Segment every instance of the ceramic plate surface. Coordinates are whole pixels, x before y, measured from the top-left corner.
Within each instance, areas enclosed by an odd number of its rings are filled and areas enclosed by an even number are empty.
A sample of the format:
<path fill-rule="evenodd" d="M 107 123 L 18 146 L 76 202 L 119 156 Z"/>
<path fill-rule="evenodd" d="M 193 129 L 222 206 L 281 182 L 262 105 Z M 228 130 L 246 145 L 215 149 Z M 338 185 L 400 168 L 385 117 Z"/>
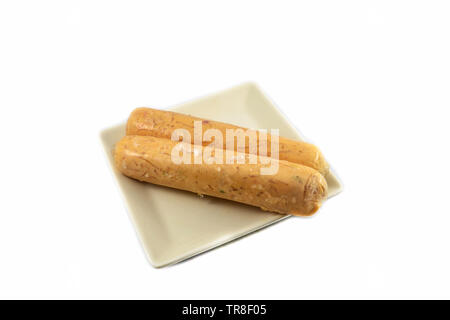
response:
<path fill-rule="evenodd" d="M 139 182 L 122 175 L 113 167 L 113 150 L 115 143 L 125 135 L 125 123 L 101 131 L 101 139 L 116 180 L 123 195 L 130 215 L 149 260 L 153 266 L 160 267 L 175 263 L 231 241 L 286 218 L 287 216 L 266 212 L 254 207 L 211 197 L 201 198 L 193 193 Z M 303 140 L 302 136 L 254 83 L 247 83 L 203 98 L 188 102 L 172 108 L 170 110 L 205 118 L 257 129 L 279 128 L 281 136 L 299 140 Z M 330 197 L 341 191 L 341 185 L 333 173 L 327 177 Z"/>

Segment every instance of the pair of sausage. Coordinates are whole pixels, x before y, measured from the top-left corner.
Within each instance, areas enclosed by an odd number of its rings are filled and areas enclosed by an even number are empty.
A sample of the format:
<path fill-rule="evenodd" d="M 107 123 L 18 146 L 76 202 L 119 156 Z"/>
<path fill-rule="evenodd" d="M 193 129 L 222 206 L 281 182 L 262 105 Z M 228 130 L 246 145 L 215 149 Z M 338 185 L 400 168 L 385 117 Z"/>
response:
<path fill-rule="evenodd" d="M 328 172 L 328 165 L 318 149 L 310 144 L 279 137 L 279 160 L 271 158 L 270 149 L 267 157 L 259 156 L 256 164 L 250 161 L 251 154 L 247 144 L 245 151 L 225 150 L 208 146 L 209 142 L 196 146 L 186 142 L 171 141 L 171 137 L 174 129 L 185 129 L 194 137 L 194 121 L 202 121 L 203 130 L 215 129 L 220 131 L 225 137 L 227 129 L 247 129 L 224 123 L 202 119 L 178 113 L 147 108 L 138 108 L 132 112 L 127 123 L 127 136 L 117 143 L 115 150 L 115 162 L 117 169 L 125 175 L 138 180 L 239 202 L 259 207 L 263 210 L 285 214 L 302 215 L 310 215 L 316 212 L 327 196 L 327 184 L 324 177 Z M 206 151 L 219 162 L 195 164 L 195 158 Z M 271 175 L 261 174 L 261 170 L 269 163 L 278 167 L 276 173 Z M 181 150 L 186 162 L 173 162 L 173 155 Z M 243 163 L 227 163 L 226 158 L 231 153 L 235 159 L 241 159 Z M 273 138 L 268 134 L 268 146 Z"/>

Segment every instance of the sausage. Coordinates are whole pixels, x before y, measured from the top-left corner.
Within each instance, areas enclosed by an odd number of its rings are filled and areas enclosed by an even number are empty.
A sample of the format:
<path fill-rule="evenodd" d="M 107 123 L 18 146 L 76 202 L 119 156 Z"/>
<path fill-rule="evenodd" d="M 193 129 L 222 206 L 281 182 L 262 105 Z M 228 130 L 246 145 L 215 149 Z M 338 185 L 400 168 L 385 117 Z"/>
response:
<path fill-rule="evenodd" d="M 216 129 L 220 131 L 225 138 L 227 129 L 238 129 L 247 130 L 247 128 L 240 127 L 230 124 L 198 118 L 187 115 L 174 112 L 147 108 L 137 108 L 131 114 L 127 122 L 126 135 L 138 135 L 151 136 L 170 139 L 173 131 L 180 128 L 188 130 L 191 136 L 194 137 L 194 121 L 202 121 L 202 126 L 203 132 L 209 129 Z M 279 137 L 279 159 L 301 164 L 315 169 L 325 176 L 329 173 L 329 166 L 319 149 L 315 146 L 309 143 L 297 141 L 282 137 Z M 271 135 L 267 133 L 267 156 L 271 156 L 270 148 L 271 142 Z M 249 151 L 249 144 L 246 143 L 245 149 L 245 153 L 254 153 Z M 256 131 L 257 139 L 257 145 L 259 145 L 259 133 Z M 203 146 L 209 145 L 210 141 L 203 141 Z M 225 142 L 223 148 L 226 148 Z"/>
<path fill-rule="evenodd" d="M 264 210 L 278 213 L 305 216 L 311 215 L 316 212 L 327 196 L 327 184 L 325 178 L 318 172 L 312 168 L 295 163 L 263 157 L 258 157 L 258 163 L 249 165 L 249 154 L 234 152 L 235 157 L 245 157 L 245 164 L 229 163 L 195 164 L 191 160 L 191 164 L 183 163 L 177 164 L 172 161 L 172 149 L 177 145 L 186 151 L 190 159 L 194 157 L 196 152 L 191 144 L 173 141 L 168 139 L 149 136 L 126 136 L 116 144 L 114 155 L 116 168 L 125 175 L 134 179 L 155 184 L 234 201 L 258 207 Z M 261 175 L 259 171 L 265 165 L 263 161 L 274 161 L 278 166 L 278 172 L 273 175 Z M 204 151 L 209 147 L 196 146 L 197 150 Z M 219 149 L 213 149 L 211 153 L 213 157 Z M 225 158 L 225 152 L 222 153 Z"/>

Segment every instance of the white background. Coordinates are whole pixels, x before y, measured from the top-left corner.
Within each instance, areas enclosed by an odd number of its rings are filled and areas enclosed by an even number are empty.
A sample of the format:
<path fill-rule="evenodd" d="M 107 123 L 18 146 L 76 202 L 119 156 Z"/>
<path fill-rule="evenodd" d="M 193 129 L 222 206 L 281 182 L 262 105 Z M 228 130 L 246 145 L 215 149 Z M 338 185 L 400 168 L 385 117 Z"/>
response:
<path fill-rule="evenodd" d="M 445 1 L 60 1 L 0 1 L 0 189 L 0 298 L 433 298 L 450 298 L 450 255 L 449 164 L 450 52 L 450 4 Z M 147 262 L 100 146 L 98 131 L 126 119 L 132 109 L 141 105 L 163 108 L 250 80 L 258 83 L 303 133 L 320 147 L 345 184 L 344 192 L 329 201 L 315 217 L 291 219 L 173 267 L 155 269 Z"/>

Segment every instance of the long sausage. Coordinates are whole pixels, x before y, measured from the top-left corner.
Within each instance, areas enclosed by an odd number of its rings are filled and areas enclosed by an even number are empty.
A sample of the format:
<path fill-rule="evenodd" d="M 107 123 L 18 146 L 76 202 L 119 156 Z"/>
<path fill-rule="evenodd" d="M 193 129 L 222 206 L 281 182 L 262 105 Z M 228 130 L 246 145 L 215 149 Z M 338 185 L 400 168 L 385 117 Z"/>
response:
<path fill-rule="evenodd" d="M 259 207 L 263 210 L 285 214 L 302 215 L 310 215 L 316 212 L 327 195 L 327 183 L 323 176 L 315 170 L 306 166 L 286 161 L 260 157 L 256 164 L 249 164 L 249 154 L 234 152 L 235 157 L 245 157 L 245 164 L 227 164 L 224 160 L 222 164 L 195 164 L 192 159 L 191 164 L 183 163 L 176 164 L 172 160 L 172 151 L 175 146 L 182 147 L 189 155 L 190 159 L 197 155 L 192 145 L 186 143 L 176 142 L 168 139 L 149 136 L 126 136 L 117 143 L 115 150 L 115 164 L 118 170 L 128 177 L 151 183 L 235 201 Z M 278 166 L 278 173 L 271 175 L 261 175 L 260 170 L 268 161 L 275 161 Z M 197 151 L 203 152 L 207 148 L 198 146 Z M 211 155 L 214 156 L 218 149 L 213 149 Z M 222 152 L 224 157 L 226 152 Z"/>
<path fill-rule="evenodd" d="M 194 137 L 194 121 L 202 121 L 202 127 L 203 131 L 210 129 L 216 129 L 220 131 L 225 138 L 227 129 L 240 129 L 247 130 L 247 129 L 230 124 L 209 120 L 199 118 L 179 113 L 148 108 L 137 108 L 131 114 L 128 120 L 126 131 L 127 135 L 138 135 L 151 136 L 170 139 L 173 131 L 180 128 L 188 130 L 191 136 Z M 279 159 L 301 164 L 315 169 L 325 176 L 329 171 L 329 166 L 319 149 L 315 146 L 309 143 L 297 141 L 282 137 L 279 137 Z M 267 133 L 267 156 L 271 157 L 270 147 L 271 141 L 271 135 Z M 245 145 L 245 153 L 249 153 L 249 144 Z M 203 146 L 207 145 L 211 142 L 203 141 Z M 259 133 L 256 133 L 258 137 L 257 143 L 259 146 Z M 223 149 L 227 145 L 223 142 Z"/>

